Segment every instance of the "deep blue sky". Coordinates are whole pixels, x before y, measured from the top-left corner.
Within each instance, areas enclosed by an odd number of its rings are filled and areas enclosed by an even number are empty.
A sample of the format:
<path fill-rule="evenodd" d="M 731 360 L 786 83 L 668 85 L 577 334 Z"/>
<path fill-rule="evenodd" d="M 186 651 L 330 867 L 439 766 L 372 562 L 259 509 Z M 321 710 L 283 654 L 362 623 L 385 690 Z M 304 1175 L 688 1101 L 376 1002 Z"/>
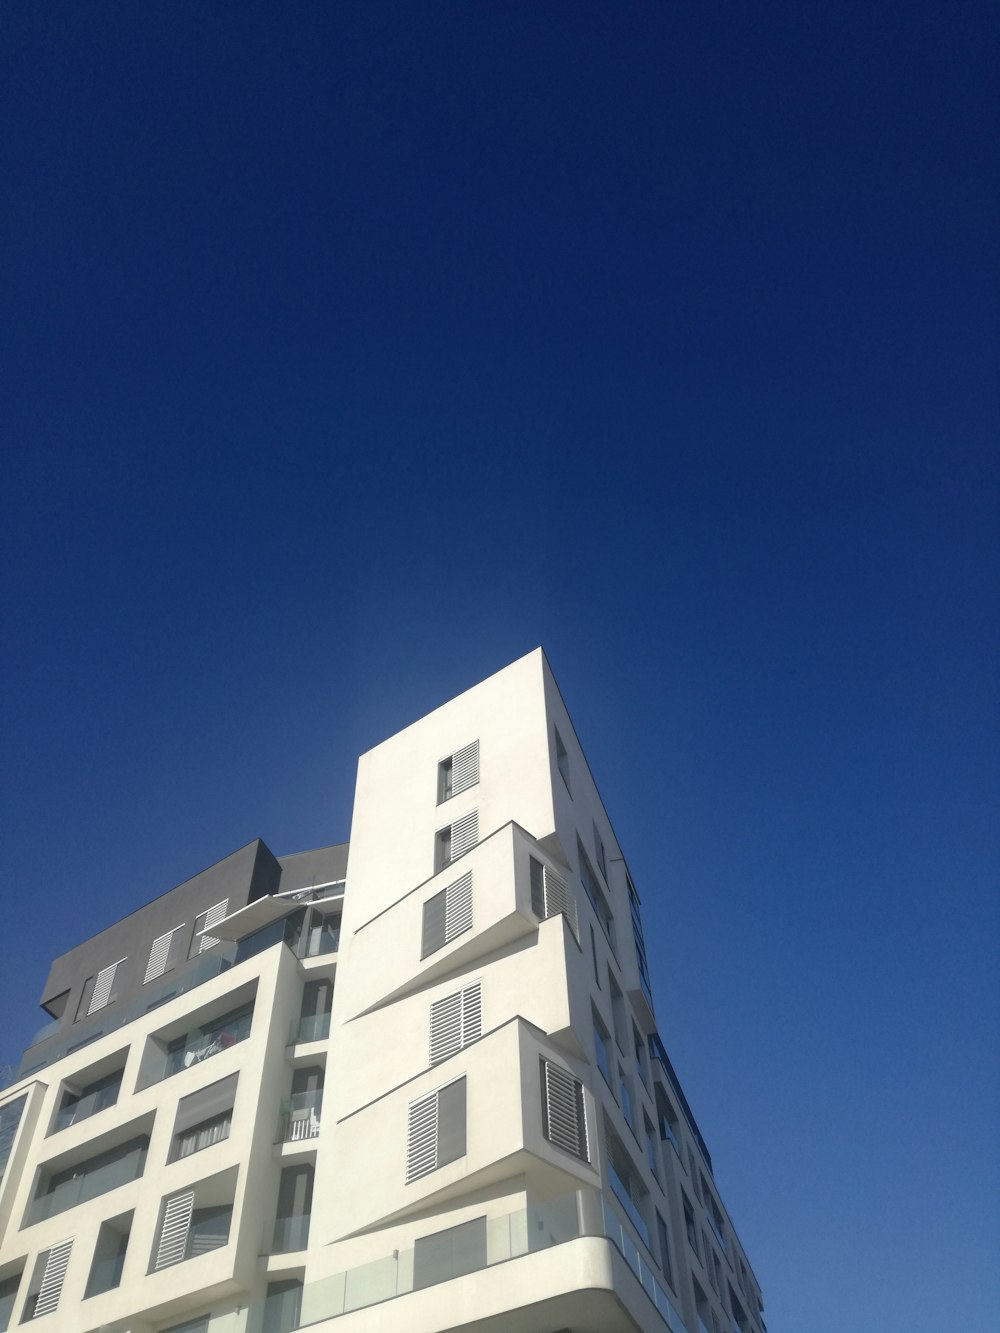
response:
<path fill-rule="evenodd" d="M 532 647 L 545 645 L 643 896 L 662 1030 L 715 1157 L 717 1177 L 764 1287 L 769 1333 L 989 1333 L 997 1327 L 997 767 L 998 403 L 991 367 L 997 308 L 996 9 L 974 3 L 585 3 L 8 3 L 0 11 L 0 144 L 3 818 L 7 939 L 0 988 L 8 1059 L 28 1041 L 49 957 L 259 834 L 278 854 L 348 837 L 356 754 Z"/>

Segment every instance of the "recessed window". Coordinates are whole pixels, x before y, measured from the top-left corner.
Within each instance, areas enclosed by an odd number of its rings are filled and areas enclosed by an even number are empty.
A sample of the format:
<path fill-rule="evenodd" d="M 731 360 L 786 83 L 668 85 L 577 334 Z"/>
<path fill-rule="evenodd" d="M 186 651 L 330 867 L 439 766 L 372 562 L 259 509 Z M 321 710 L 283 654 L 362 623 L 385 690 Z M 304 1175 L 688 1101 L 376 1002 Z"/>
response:
<path fill-rule="evenodd" d="M 102 1223 L 98 1234 L 98 1238 L 85 1292 L 86 1299 L 116 1288 L 120 1285 L 132 1224 L 133 1212 L 131 1211 L 121 1216 Z"/>
<path fill-rule="evenodd" d="M 612 1190 L 645 1245 L 649 1248 L 650 1243 L 648 1226 L 644 1215 L 647 1209 L 649 1194 L 627 1150 L 605 1117 L 605 1135 L 607 1150 L 607 1172 Z"/>
<path fill-rule="evenodd" d="M 76 1022 L 101 1010 L 117 1000 L 116 980 L 119 966 L 127 960 L 123 958 L 104 968 L 97 974 L 85 980 L 76 1015 Z"/>
<path fill-rule="evenodd" d="M 150 1264 L 150 1272 L 156 1272 L 223 1247 L 228 1243 L 235 1195 L 236 1173 L 234 1169 L 163 1198 Z"/>
<path fill-rule="evenodd" d="M 613 915 L 608 900 L 579 838 L 577 838 L 577 848 L 581 882 L 588 898 L 613 950 L 615 946 Z"/>
<path fill-rule="evenodd" d="M 4 1277 L 0 1278 L 0 1333 L 7 1333 L 23 1274 L 23 1268 L 13 1272 L 8 1272 Z"/>
<path fill-rule="evenodd" d="M 612 1081 L 609 1042 L 610 1044 L 610 1036 L 604 1023 L 596 1009 L 592 1007 L 595 1053 L 596 1063 L 606 1083 L 611 1087 Z"/>
<path fill-rule="evenodd" d="M 657 1210 L 656 1220 L 661 1266 L 667 1282 L 673 1289 L 674 1285 L 667 1224 Z"/>
<path fill-rule="evenodd" d="M 173 969 L 180 960 L 183 952 L 183 927 L 179 925 L 166 932 L 155 939 L 151 947 L 143 980 L 144 985 L 163 976 L 167 972 Z"/>
<path fill-rule="evenodd" d="M 438 766 L 438 804 L 442 803 L 477 784 L 479 780 L 479 744 L 478 740 L 465 746 L 440 762 Z"/>
<path fill-rule="evenodd" d="M 542 921 L 557 915 L 563 915 L 575 936 L 577 932 L 575 905 L 565 878 L 550 867 L 533 857 L 529 857 L 532 912 Z"/>
<path fill-rule="evenodd" d="M 280 1176 L 275 1223 L 271 1253 L 289 1253 L 304 1250 L 308 1245 L 312 1206 L 315 1169 L 309 1162 L 289 1166 L 283 1169 Z"/>
<path fill-rule="evenodd" d="M 437 831 L 435 839 L 434 871 L 439 873 L 472 848 L 478 840 L 478 812 L 474 810 L 456 820 L 450 825 Z"/>
<path fill-rule="evenodd" d="M 586 1162 L 590 1161 L 589 1142 L 583 1086 L 569 1071 L 554 1062 L 541 1057 L 542 1124 L 544 1137 L 556 1146 Z"/>
<path fill-rule="evenodd" d="M 424 902 L 422 912 L 421 958 L 426 957 L 473 927 L 473 912 L 472 877 L 471 870 L 445 889 L 433 895 Z"/>
<path fill-rule="evenodd" d="M 554 729 L 555 750 L 557 766 L 568 792 L 572 796 L 569 761 L 567 752 L 558 730 Z"/>
<path fill-rule="evenodd" d="M 59 1305 L 63 1284 L 74 1240 L 69 1239 L 41 1252 L 37 1258 L 21 1322 L 26 1322 L 54 1313 Z"/>
<path fill-rule="evenodd" d="M 210 933 L 211 929 L 226 917 L 228 913 L 228 898 L 219 902 L 197 916 L 192 934 L 191 944 L 189 950 L 189 957 L 194 957 L 218 945 L 221 941 L 219 937 L 214 936 Z"/>
<path fill-rule="evenodd" d="M 485 1268 L 487 1263 L 487 1247 L 486 1217 L 482 1216 L 416 1240 L 414 1246 L 414 1259 L 413 1286 L 415 1290 L 423 1288 Z"/>
<path fill-rule="evenodd" d="M 182 1098 L 178 1106 L 169 1158 L 170 1162 L 179 1160 L 215 1145 L 229 1137 L 239 1075 L 235 1073 L 223 1079 Z"/>
<path fill-rule="evenodd" d="M 429 1061 L 432 1065 L 448 1058 L 480 1037 L 482 1025 L 482 1000 L 481 983 L 477 981 L 432 1003 L 430 1009 Z"/>
<path fill-rule="evenodd" d="M 410 1182 L 464 1156 L 466 1152 L 466 1081 L 463 1077 L 411 1103 L 408 1109 L 405 1182 Z"/>

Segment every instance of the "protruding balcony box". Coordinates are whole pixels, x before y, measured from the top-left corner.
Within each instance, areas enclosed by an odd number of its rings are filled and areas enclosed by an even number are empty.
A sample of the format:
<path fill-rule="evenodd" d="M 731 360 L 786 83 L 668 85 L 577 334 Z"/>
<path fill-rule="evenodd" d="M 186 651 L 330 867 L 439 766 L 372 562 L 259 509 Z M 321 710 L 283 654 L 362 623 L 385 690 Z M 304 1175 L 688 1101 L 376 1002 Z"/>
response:
<path fill-rule="evenodd" d="M 475 960 L 537 931 L 539 922 L 532 908 L 529 854 L 556 868 L 530 835 L 512 822 L 491 833 L 439 873 L 399 897 L 395 903 L 357 928 L 352 940 L 352 965 L 339 982 L 338 1010 L 346 1019 L 423 987 L 440 975 L 474 964 Z M 437 949 L 422 956 L 424 904 L 471 873 L 472 923 Z M 411 956 L 400 960 L 400 942 L 410 941 Z M 575 897 L 570 896 L 575 928 Z"/>

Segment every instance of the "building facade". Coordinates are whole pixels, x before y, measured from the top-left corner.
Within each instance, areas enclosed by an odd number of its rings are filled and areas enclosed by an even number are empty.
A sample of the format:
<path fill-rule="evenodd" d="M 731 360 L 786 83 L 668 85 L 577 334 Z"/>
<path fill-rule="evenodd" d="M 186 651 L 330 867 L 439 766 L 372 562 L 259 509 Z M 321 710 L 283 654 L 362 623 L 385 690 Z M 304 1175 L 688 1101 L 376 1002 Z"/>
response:
<path fill-rule="evenodd" d="M 350 843 L 277 858 L 258 839 L 54 961 L 41 1000 L 51 1020 L 26 1052 L 16 1080 L 0 1093 L 0 1332 L 29 1323 L 41 1333 L 287 1333 L 295 1329 L 421 1333 L 765 1333 L 759 1287 L 720 1198 L 706 1147 L 658 1034 L 638 896 L 546 659 L 538 649 L 360 757 Z"/>

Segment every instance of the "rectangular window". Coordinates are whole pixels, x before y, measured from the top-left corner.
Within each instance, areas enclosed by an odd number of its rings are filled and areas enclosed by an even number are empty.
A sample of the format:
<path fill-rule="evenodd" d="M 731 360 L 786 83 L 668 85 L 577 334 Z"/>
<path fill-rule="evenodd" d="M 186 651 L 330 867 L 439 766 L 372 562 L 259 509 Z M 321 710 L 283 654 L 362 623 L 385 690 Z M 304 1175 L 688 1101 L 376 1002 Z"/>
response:
<path fill-rule="evenodd" d="M 564 1068 L 542 1057 L 541 1062 L 542 1118 L 544 1137 L 554 1145 L 586 1162 L 590 1159 L 583 1084 Z"/>
<path fill-rule="evenodd" d="M 71 1238 L 39 1254 L 21 1322 L 26 1322 L 55 1312 L 58 1306 L 73 1243 Z"/>
<path fill-rule="evenodd" d="M 277 1210 L 271 1253 L 289 1253 L 304 1250 L 308 1246 L 313 1196 L 315 1169 L 312 1163 L 307 1162 L 286 1167 L 282 1171 L 279 1184 Z"/>
<path fill-rule="evenodd" d="M 435 834 L 435 856 L 434 873 L 439 873 L 472 848 L 478 842 L 478 811 L 472 810 Z"/>
<path fill-rule="evenodd" d="M 597 1010 L 592 1005 L 592 1013 L 596 1063 L 606 1083 L 612 1088 L 612 1077 L 609 1045 L 610 1039 L 607 1029 Z"/>
<path fill-rule="evenodd" d="M 665 1220 L 657 1210 L 656 1215 L 657 1231 L 662 1271 L 669 1285 L 673 1288 L 674 1285 L 670 1255 L 668 1230 Z"/>
<path fill-rule="evenodd" d="M 98 1238 L 85 1292 L 86 1299 L 116 1288 L 120 1285 L 133 1217 L 133 1211 L 122 1216 L 102 1223 L 98 1234 Z"/>
<path fill-rule="evenodd" d="M 469 871 L 453 884 L 429 898 L 423 905 L 421 958 L 425 957 L 443 947 L 459 935 L 472 928 L 473 920 L 472 885 L 472 872 Z"/>
<path fill-rule="evenodd" d="M 411 1103 L 408 1109 L 408 1116 L 405 1178 L 408 1183 L 466 1155 L 466 1081 L 463 1077 Z"/>
<path fill-rule="evenodd" d="M 608 971 L 609 988 L 612 1004 L 612 1015 L 615 1040 L 619 1048 L 624 1054 L 627 1049 L 627 1034 L 625 1004 L 623 994 L 615 979 L 614 975 L 609 966 Z"/>
<path fill-rule="evenodd" d="M 186 1189 L 164 1199 L 162 1206 L 150 1271 L 158 1271 L 225 1246 L 228 1242 L 232 1213 L 232 1200 L 222 1203 L 202 1203 L 198 1194 L 207 1192 L 207 1181 L 197 1186 Z"/>
<path fill-rule="evenodd" d="M 212 906 L 196 918 L 188 957 L 194 957 L 216 946 L 221 942 L 219 938 L 209 934 L 210 930 L 228 915 L 228 898 Z"/>
<path fill-rule="evenodd" d="M 574 934 L 577 934 L 575 906 L 566 880 L 549 866 L 532 857 L 529 858 L 532 911 L 539 919 L 544 920 L 560 914 L 564 916 Z"/>
<path fill-rule="evenodd" d="M 593 830 L 595 849 L 598 865 L 606 882 L 609 882 L 608 878 L 607 863 L 605 845 L 595 823 L 593 823 Z"/>
<path fill-rule="evenodd" d="M 478 740 L 471 743 L 440 762 L 438 766 L 438 800 L 439 804 L 479 783 L 479 744 Z"/>
<path fill-rule="evenodd" d="M 0 1279 L 0 1333 L 7 1333 L 23 1275 L 23 1269 L 4 1278 Z"/>
<path fill-rule="evenodd" d="M 449 1057 L 481 1036 L 482 1013 L 481 983 L 477 981 L 431 1004 L 430 1013 L 429 1060 L 432 1065 Z"/>
<path fill-rule="evenodd" d="M 169 1160 L 178 1160 L 228 1139 L 239 1075 L 235 1073 L 182 1098 L 178 1105 Z"/>
<path fill-rule="evenodd" d="M 635 1133 L 634 1110 L 630 1083 L 621 1066 L 618 1066 L 618 1077 L 622 1111 L 626 1122 L 631 1130 Z"/>
<path fill-rule="evenodd" d="M 600 884 L 584 848 L 578 836 L 577 845 L 581 884 L 614 951 L 615 945 L 613 915 L 607 898 Z"/>
<path fill-rule="evenodd" d="M 644 1113 L 643 1122 L 644 1137 L 647 1163 L 653 1176 L 659 1183 L 660 1177 L 657 1144 L 657 1136 L 652 1125 Z"/>
<path fill-rule="evenodd" d="M 486 1233 L 486 1220 L 483 1216 L 416 1240 L 414 1247 L 414 1265 L 413 1288 L 420 1289 L 485 1268 L 487 1264 Z"/>
<path fill-rule="evenodd" d="M 24 1093 L 0 1107 L 0 1182 L 2 1182 L 27 1101 L 27 1093 Z"/>
<path fill-rule="evenodd" d="M 688 1243 L 695 1254 L 699 1254 L 696 1228 L 693 1207 L 682 1191 L 682 1201 L 686 1235 Z"/>
<path fill-rule="evenodd" d="M 649 1091 L 649 1078 L 645 1056 L 645 1044 L 637 1028 L 633 1023 L 632 1030 L 636 1070 L 644 1087 Z"/>
<path fill-rule="evenodd" d="M 593 926 L 591 924 L 590 929 L 590 934 L 594 979 L 598 989 L 601 989 L 600 973 L 596 945 L 596 939 Z"/>
<path fill-rule="evenodd" d="M 111 1004 L 118 998 L 115 988 L 115 981 L 118 967 L 127 959 L 123 958 L 104 968 L 95 976 L 86 979 L 77 1010 L 76 1021 L 90 1016 Z"/>
<path fill-rule="evenodd" d="M 567 751 L 558 730 L 554 729 L 555 746 L 557 766 L 568 792 L 572 796 L 570 777 L 570 769 Z"/>

